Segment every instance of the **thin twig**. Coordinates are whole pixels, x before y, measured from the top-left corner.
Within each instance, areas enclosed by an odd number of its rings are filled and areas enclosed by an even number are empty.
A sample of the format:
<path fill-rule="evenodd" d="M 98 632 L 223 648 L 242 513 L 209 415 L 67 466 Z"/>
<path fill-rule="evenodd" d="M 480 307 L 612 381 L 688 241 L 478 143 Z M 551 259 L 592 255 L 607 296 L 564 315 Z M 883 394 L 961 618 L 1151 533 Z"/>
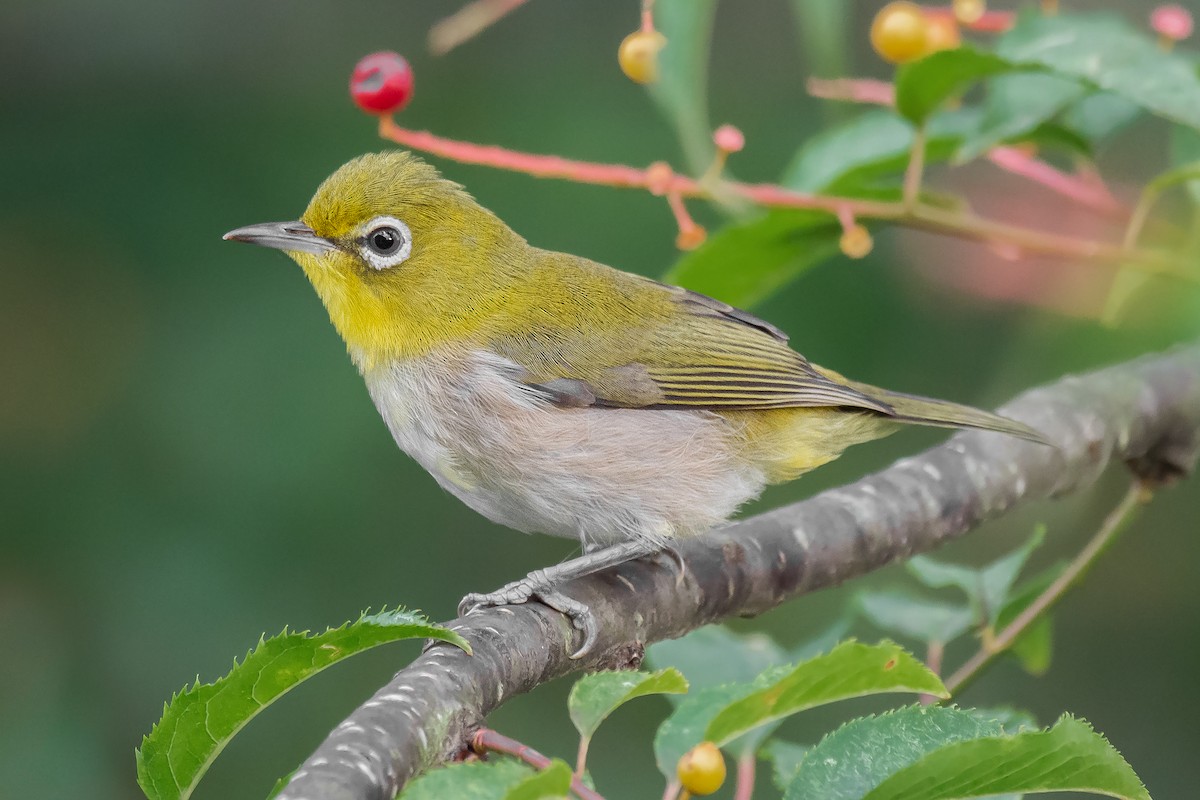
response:
<path fill-rule="evenodd" d="M 1197 281 L 1190 262 L 1166 252 L 1140 249 L 1128 250 L 1117 245 L 1058 235 L 989 220 L 962 211 L 951 211 L 923 204 L 908 209 L 901 203 L 802 193 L 777 185 L 720 181 L 720 189 L 765 207 L 823 210 L 835 215 L 846 208 L 859 217 L 882 219 L 966 239 L 1010 244 L 1024 251 L 1066 258 L 1084 258 L 1121 265 L 1150 274 L 1171 275 L 1184 280 Z M 653 168 L 644 170 L 624 165 L 587 162 L 447 139 L 428 132 L 403 129 L 387 116 L 380 119 L 380 136 L 402 145 L 463 163 L 480 164 L 541 177 L 561 178 L 580 183 L 649 190 L 660 195 L 711 199 L 712 193 L 696 180 L 672 172 L 664 178 Z"/>
<path fill-rule="evenodd" d="M 504 753 L 515 757 L 540 771 L 552 764 L 552 760 L 531 747 L 488 728 L 481 728 L 471 737 L 471 749 L 479 755 L 491 751 Z M 572 775 L 571 790 L 582 800 L 604 800 L 603 796 L 584 784 L 580 778 Z"/>
<path fill-rule="evenodd" d="M 1147 501 L 1146 489 L 1140 484 L 1135 483 L 1105 519 L 1093 537 L 1055 581 L 1000 632 L 996 635 L 949 678 L 944 684 L 952 695 L 957 695 L 964 685 L 977 676 L 992 660 L 1010 647 L 1041 615 L 1045 613 L 1087 572 L 1097 559 L 1134 518 L 1137 512 Z"/>
<path fill-rule="evenodd" d="M 944 643 L 936 640 L 932 640 L 927 643 L 927 649 L 925 662 L 928 669 L 937 675 L 941 674 L 943 660 L 945 649 Z M 927 694 L 920 694 L 919 701 L 921 705 L 929 705 L 938 701 L 938 698 L 933 695 Z"/>
<path fill-rule="evenodd" d="M 910 213 L 917 207 L 920 193 L 924 170 L 927 132 L 924 125 L 920 125 L 915 129 L 910 149 L 909 161 L 904 176 L 902 194 L 902 204 L 906 212 Z"/>
<path fill-rule="evenodd" d="M 433 55 L 443 55 L 466 41 L 470 40 L 508 14 L 524 4 L 527 0 L 473 0 L 451 15 L 436 22 L 431 28 L 428 35 L 428 47 Z"/>
<path fill-rule="evenodd" d="M 577 753 L 576 763 L 574 771 L 574 776 L 581 780 L 585 770 L 590 741 L 590 737 L 581 735 Z"/>
<path fill-rule="evenodd" d="M 751 800 L 755 785 L 756 777 L 757 755 L 753 752 L 748 752 L 740 756 L 737 761 L 735 792 L 733 800 Z"/>

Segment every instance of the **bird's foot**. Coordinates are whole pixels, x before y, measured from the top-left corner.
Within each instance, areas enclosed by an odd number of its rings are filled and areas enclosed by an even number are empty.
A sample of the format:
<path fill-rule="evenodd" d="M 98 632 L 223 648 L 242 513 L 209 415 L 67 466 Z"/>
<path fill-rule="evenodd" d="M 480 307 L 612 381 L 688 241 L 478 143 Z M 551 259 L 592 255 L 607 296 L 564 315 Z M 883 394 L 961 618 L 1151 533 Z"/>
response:
<path fill-rule="evenodd" d="M 573 659 L 578 659 L 590 652 L 598 637 L 598 626 L 593 613 L 587 605 L 553 589 L 544 570 L 538 570 L 522 579 L 507 585 L 496 591 L 488 593 L 469 593 L 461 600 L 458 609 L 459 616 L 464 616 L 485 608 L 507 605 L 519 605 L 535 599 L 568 617 L 575 628 L 584 633 L 584 640 L 580 648 L 569 656 Z"/>

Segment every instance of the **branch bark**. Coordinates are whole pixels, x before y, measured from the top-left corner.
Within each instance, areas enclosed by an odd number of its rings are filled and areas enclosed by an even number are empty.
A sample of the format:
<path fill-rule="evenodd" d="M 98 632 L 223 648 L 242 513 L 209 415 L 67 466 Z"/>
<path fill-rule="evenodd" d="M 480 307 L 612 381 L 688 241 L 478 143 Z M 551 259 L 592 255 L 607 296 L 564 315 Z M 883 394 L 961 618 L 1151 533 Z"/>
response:
<path fill-rule="evenodd" d="M 1200 437 L 1200 343 L 1027 391 L 1002 411 L 1037 428 L 1058 446 L 1054 449 L 991 433 L 959 432 L 946 443 L 851 484 L 677 544 L 674 552 L 630 563 L 572 582 L 563 590 L 593 607 L 601 627 L 598 645 L 587 659 L 571 661 L 575 632 L 564 617 L 539 604 L 491 609 L 448 623 L 474 647 L 473 657 L 446 644 L 435 644 L 339 725 L 292 777 L 279 800 L 388 800 L 419 770 L 459 755 L 486 715 L 513 696 L 559 676 L 576 671 L 637 665 L 648 642 L 675 637 L 721 618 L 758 614 L 788 600 L 934 548 L 1021 504 L 1060 496 L 1090 487 L 1112 461 L 1125 461 L 1145 480 L 1160 481 L 1184 475 L 1195 465 Z"/>

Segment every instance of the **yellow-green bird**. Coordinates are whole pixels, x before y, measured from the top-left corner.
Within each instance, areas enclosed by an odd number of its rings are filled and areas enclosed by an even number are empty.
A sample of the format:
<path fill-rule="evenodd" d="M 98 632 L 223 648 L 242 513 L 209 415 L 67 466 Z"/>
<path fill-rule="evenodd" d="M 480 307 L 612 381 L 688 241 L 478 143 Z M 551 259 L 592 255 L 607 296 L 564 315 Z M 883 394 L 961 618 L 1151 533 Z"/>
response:
<path fill-rule="evenodd" d="M 646 554 L 722 523 L 769 484 L 788 480 L 838 457 L 847 446 L 885 436 L 901 423 L 980 428 L 1042 442 L 1040 434 L 1019 422 L 957 404 L 878 389 L 816 366 L 788 347 L 786 335 L 769 323 L 716 300 L 578 257 L 532 246 L 462 189 L 409 152 L 363 155 L 340 168 L 321 185 L 299 221 L 251 225 L 224 236 L 285 251 L 299 264 L 317 291 L 396 442 L 445 488 L 487 518 L 516 529 L 578 539 L 586 549 L 583 557 L 531 575 L 489 595 L 467 595 L 460 610 L 538 599 L 570 616 L 586 636 L 578 657 L 595 641 L 595 623 L 587 607 L 555 590 L 555 583 Z"/>

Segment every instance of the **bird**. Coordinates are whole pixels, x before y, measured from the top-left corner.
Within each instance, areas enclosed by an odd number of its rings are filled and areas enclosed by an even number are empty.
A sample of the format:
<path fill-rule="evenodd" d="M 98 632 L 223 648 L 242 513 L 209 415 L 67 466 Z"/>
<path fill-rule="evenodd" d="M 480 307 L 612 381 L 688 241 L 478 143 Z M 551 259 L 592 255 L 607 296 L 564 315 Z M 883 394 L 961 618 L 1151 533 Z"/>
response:
<path fill-rule="evenodd" d="M 448 491 L 483 516 L 512 529 L 577 539 L 584 555 L 542 570 L 493 592 L 464 596 L 459 613 L 535 599 L 568 616 L 585 639 L 572 657 L 587 654 L 597 639 L 597 622 L 588 606 L 555 588 L 562 582 L 664 549 L 677 540 L 719 526 L 770 484 L 787 481 L 839 457 L 847 447 L 885 436 L 905 424 L 982 429 L 1044 443 L 1042 434 L 1021 422 L 956 403 L 881 389 L 814 364 L 788 345 L 786 333 L 764 320 L 713 298 L 577 256 L 534 247 L 457 184 L 407 150 L 360 155 L 324 180 L 299 220 L 251 225 L 228 232 L 223 238 L 281 250 L 297 262 L 319 296 L 396 444 Z"/>

